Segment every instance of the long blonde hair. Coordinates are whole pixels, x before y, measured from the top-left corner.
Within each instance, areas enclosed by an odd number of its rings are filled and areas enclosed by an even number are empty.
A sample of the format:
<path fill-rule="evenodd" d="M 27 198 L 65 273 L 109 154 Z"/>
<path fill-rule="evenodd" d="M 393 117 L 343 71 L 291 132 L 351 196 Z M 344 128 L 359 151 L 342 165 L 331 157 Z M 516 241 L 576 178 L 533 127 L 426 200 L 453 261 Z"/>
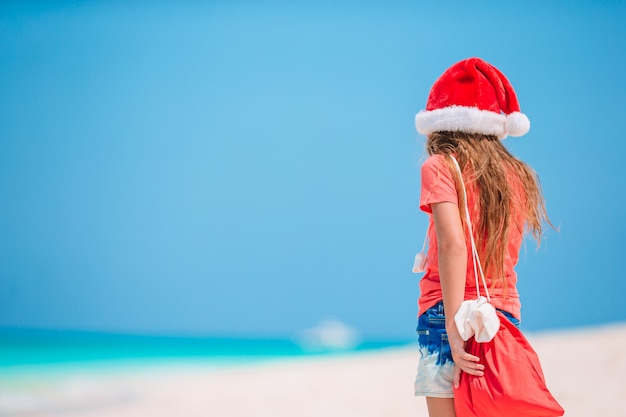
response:
<path fill-rule="evenodd" d="M 465 204 L 458 175 L 449 156 L 453 154 L 458 161 L 467 187 L 476 189 L 478 195 L 473 207 L 469 208 L 470 212 L 478 216 L 473 221 L 473 233 L 484 272 L 493 279 L 494 285 L 498 280 L 506 289 L 506 281 L 504 275 L 505 259 L 511 226 L 521 227 L 520 233 L 530 232 L 540 246 L 544 223 L 552 226 L 546 212 L 545 203 L 538 177 L 530 166 L 511 155 L 496 136 L 458 132 L 434 132 L 428 136 L 426 147 L 429 155 L 443 154 L 455 181 L 462 221 L 464 217 Z M 519 211 L 524 219 L 523 227 L 513 220 L 513 210 Z M 521 195 L 510 181 L 517 181 L 522 191 Z"/>

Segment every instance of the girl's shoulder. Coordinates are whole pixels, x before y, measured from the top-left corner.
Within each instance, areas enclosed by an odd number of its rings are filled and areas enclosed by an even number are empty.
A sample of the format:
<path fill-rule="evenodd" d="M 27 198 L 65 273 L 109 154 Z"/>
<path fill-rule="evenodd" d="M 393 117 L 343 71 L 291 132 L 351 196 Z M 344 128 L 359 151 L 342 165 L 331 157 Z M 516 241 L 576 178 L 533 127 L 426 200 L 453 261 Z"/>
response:
<path fill-rule="evenodd" d="M 439 176 L 442 174 L 446 175 L 449 171 L 448 167 L 445 160 L 445 156 L 441 154 L 435 154 L 428 157 L 423 163 L 421 167 L 421 172 L 422 176 L 432 176 L 430 175 Z"/>
<path fill-rule="evenodd" d="M 430 205 L 434 203 L 447 202 L 451 202 L 456 204 L 458 200 L 456 186 L 449 166 L 444 155 L 436 154 L 427 158 L 422 165 L 421 172 L 421 185 L 420 208 L 427 213 L 431 213 Z"/>

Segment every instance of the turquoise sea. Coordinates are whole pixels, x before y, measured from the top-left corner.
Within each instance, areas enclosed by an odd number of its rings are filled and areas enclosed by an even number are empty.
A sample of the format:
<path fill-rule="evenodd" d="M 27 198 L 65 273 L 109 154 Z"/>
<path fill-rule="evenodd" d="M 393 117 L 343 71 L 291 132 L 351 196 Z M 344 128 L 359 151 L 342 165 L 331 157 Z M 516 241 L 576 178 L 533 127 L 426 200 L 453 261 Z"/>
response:
<path fill-rule="evenodd" d="M 170 414 L 171 409 L 185 408 L 185 401 L 201 403 L 200 410 L 212 410 L 220 397 L 207 397 L 202 384 L 210 382 L 214 371 L 236 370 L 254 365 L 278 361 L 306 360 L 321 356 L 342 355 L 349 356 L 355 353 L 405 345 L 405 341 L 366 341 L 343 348 L 308 350 L 295 340 L 287 338 L 186 337 L 115 334 L 81 331 L 42 330 L 18 328 L 0 328 L 0 416 L 38 416 L 42 417 L 75 416 L 105 416 L 121 414 L 127 416 L 181 415 L 174 412 Z M 168 396 L 164 403 L 160 399 L 162 395 Z M 243 395 L 237 402 L 246 401 Z"/>

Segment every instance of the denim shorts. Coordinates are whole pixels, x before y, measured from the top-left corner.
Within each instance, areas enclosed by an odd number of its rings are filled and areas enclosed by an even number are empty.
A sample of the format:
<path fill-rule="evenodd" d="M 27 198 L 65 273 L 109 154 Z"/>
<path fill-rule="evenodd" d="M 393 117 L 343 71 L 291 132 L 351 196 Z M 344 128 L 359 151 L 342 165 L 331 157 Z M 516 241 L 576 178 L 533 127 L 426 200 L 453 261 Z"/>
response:
<path fill-rule="evenodd" d="M 445 326 L 445 319 L 443 302 L 439 302 L 418 317 L 417 332 L 419 349 L 421 355 L 417 370 L 417 375 L 414 386 L 416 396 L 421 396 L 445 398 L 453 398 L 453 376 L 454 366 Z M 500 310 L 513 324 L 519 327 L 520 321 L 507 312 Z"/>

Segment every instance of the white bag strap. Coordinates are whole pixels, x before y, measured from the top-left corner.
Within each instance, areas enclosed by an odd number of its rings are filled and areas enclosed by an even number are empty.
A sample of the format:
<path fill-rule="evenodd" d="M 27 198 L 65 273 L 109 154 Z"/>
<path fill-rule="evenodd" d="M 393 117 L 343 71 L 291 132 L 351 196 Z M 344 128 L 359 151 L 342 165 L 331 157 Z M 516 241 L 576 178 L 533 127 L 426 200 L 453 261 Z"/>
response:
<path fill-rule="evenodd" d="M 425 253 L 426 247 L 427 247 L 428 237 L 428 227 L 427 230 L 425 234 L 423 245 L 421 251 L 421 253 Z"/>
<path fill-rule="evenodd" d="M 480 297 L 480 289 L 478 277 L 478 272 L 479 270 L 486 295 L 487 300 L 490 302 L 490 297 L 486 282 L 478 254 L 473 236 L 473 231 L 468 206 L 466 190 L 462 175 L 462 173 L 458 162 L 454 156 L 450 155 L 453 162 L 459 175 L 463 197 L 465 204 L 465 215 L 469 233 L 471 244 L 474 273 L 476 282 L 477 297 Z"/>

